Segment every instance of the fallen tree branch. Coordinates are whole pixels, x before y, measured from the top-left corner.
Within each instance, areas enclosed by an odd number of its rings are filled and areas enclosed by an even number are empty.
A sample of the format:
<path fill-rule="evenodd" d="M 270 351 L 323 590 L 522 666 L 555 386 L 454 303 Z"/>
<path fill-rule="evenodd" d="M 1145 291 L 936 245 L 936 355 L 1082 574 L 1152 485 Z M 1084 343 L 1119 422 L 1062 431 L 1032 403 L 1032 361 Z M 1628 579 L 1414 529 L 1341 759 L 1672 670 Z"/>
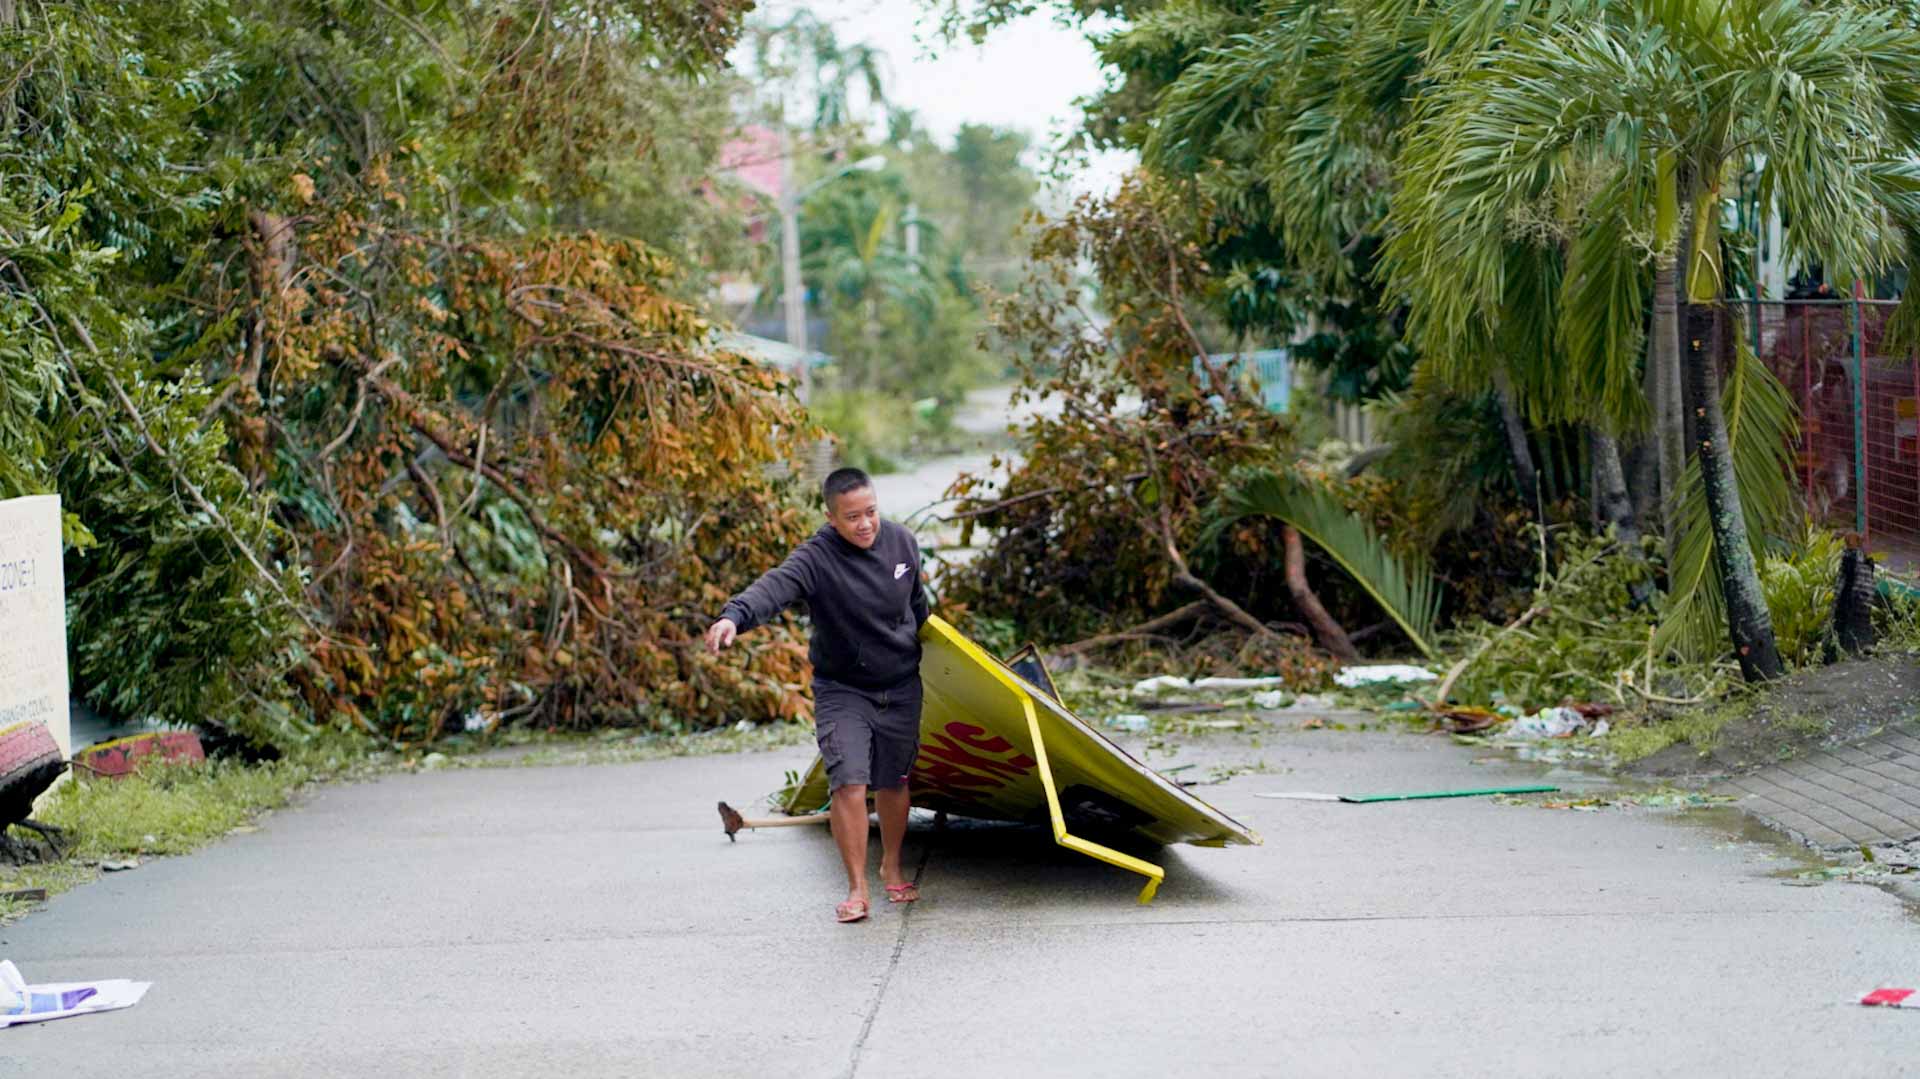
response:
<path fill-rule="evenodd" d="M 187 475 L 177 462 L 153 436 L 137 406 L 115 375 L 104 364 L 98 370 L 149 451 L 166 466 L 176 482 L 185 490 L 198 508 L 222 528 L 229 540 L 268 586 L 270 593 L 279 597 L 303 621 L 310 625 L 299 603 L 285 592 L 281 578 L 270 572 L 225 516 Z M 10 263 L 9 267 L 22 289 L 22 294 L 34 307 L 52 333 L 53 339 L 77 385 L 84 385 L 84 377 L 62 341 L 50 315 L 37 299 L 17 266 Z M 82 321 L 68 313 L 67 322 L 90 353 L 99 355 L 100 351 Z"/>
<path fill-rule="evenodd" d="M 991 504 L 957 512 L 940 518 L 944 522 L 948 523 L 996 513 L 1024 502 L 1065 493 L 1068 489 L 1063 486 L 1052 486 L 1003 499 Z M 1100 486 L 1107 486 L 1114 483 L 1131 484 L 1147 478 L 1147 472 L 1127 474 L 1116 480 L 1103 480 L 1099 483 L 1082 486 L 1079 490 L 1087 490 Z"/>
<path fill-rule="evenodd" d="M 1207 610 L 1209 606 L 1206 601 L 1193 601 L 1173 611 L 1118 632 L 1098 635 L 1051 650 L 1055 657 L 1064 657 L 1078 654 L 1125 641 L 1139 638 L 1197 616 Z"/>
<path fill-rule="evenodd" d="M 1631 690 L 1643 698 L 1651 702 L 1683 707 L 1690 707 L 1706 703 L 1715 698 L 1705 696 L 1687 699 L 1676 698 L 1658 694 L 1642 688 L 1630 681 L 1623 683 Z"/>
<path fill-rule="evenodd" d="M 356 430 L 364 410 L 366 399 L 366 383 L 369 378 L 377 377 L 389 367 L 398 362 L 398 357 L 390 357 L 377 365 L 356 383 L 356 397 L 346 427 L 320 451 L 317 460 L 324 462 L 349 440 Z"/>
<path fill-rule="evenodd" d="M 1299 531 L 1292 524 L 1283 524 L 1284 562 L 1284 576 L 1287 589 L 1296 607 L 1314 630 L 1314 635 L 1324 649 L 1345 663 L 1359 660 L 1359 654 L 1344 629 L 1326 610 L 1306 579 L 1304 545 Z"/>
<path fill-rule="evenodd" d="M 1149 514 L 1140 505 L 1132 489 L 1128 488 L 1128 497 L 1142 512 L 1141 527 L 1158 541 L 1174 568 L 1173 579 L 1178 583 L 1201 594 L 1228 619 L 1256 636 L 1280 636 L 1232 600 L 1220 593 L 1192 572 L 1177 543 L 1170 515 L 1168 494 L 1161 482 L 1162 489 L 1157 500 L 1157 512 Z M 1141 441 L 1149 467 L 1149 476 L 1157 479 L 1159 474 L 1157 454 L 1151 441 L 1143 432 Z"/>
<path fill-rule="evenodd" d="M 1437 707 L 1445 705 L 1454 686 L 1465 671 L 1487 653 L 1499 641 L 1523 628 L 1536 618 L 1550 611 L 1551 607 L 1545 604 L 1535 604 L 1515 620 L 1485 640 L 1469 655 L 1456 662 L 1440 684 L 1430 706 Z"/>
<path fill-rule="evenodd" d="M 531 497 L 496 467 L 478 461 L 458 447 L 451 437 L 439 429 L 429 411 L 422 406 L 406 391 L 389 380 L 369 374 L 368 380 L 382 396 L 394 404 L 411 428 L 436 446 L 453 464 L 473 469 L 492 482 L 525 513 L 536 531 L 567 554 L 570 559 L 597 577 L 607 576 L 607 568 L 564 533 L 549 524 Z"/>

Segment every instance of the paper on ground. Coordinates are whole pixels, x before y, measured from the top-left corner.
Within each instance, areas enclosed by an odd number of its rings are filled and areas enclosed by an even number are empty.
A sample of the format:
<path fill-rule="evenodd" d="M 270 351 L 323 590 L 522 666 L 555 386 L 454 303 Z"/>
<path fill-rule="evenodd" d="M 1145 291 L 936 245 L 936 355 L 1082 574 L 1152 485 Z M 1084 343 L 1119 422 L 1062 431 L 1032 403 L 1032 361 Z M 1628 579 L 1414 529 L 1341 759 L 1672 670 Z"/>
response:
<path fill-rule="evenodd" d="M 126 1008 L 139 1002 L 152 983 L 113 979 L 69 983 L 27 984 L 12 961 L 0 961 L 0 1027 Z"/>
<path fill-rule="evenodd" d="M 1920 1008 L 1920 996 L 1911 988 L 1879 988 L 1863 996 L 1859 1001 L 1862 1005 L 1910 1008 Z"/>
<path fill-rule="evenodd" d="M 1436 680 L 1438 676 L 1433 672 L 1422 667 L 1398 664 L 1348 666 L 1335 673 L 1334 682 L 1344 688 L 1356 688 L 1363 685 L 1403 682 L 1424 682 Z"/>

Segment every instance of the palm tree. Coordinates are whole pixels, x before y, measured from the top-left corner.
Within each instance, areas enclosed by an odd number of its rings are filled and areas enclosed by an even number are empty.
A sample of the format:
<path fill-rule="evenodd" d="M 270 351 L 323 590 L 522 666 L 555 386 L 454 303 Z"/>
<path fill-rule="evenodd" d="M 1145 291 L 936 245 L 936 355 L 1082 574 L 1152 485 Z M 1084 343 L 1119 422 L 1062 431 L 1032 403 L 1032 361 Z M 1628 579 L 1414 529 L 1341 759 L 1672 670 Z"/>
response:
<path fill-rule="evenodd" d="M 1413 304 L 1415 337 L 1431 352 L 1484 355 L 1518 284 L 1514 259 L 1527 257 L 1529 228 L 1567 236 L 1566 264 L 1555 300 L 1553 333 L 1567 361 L 1604 400 L 1625 404 L 1646 399 L 1619 388 L 1634 381 L 1650 273 L 1684 256 L 1676 286 L 1686 302 L 1683 357 L 1687 408 L 1696 416 L 1698 473 L 1711 530 L 1713 559 L 1734 650 L 1749 681 L 1774 677 L 1782 670 L 1756 568 L 1722 404 L 1718 335 L 1735 335 L 1734 321 L 1719 317 L 1727 291 L 1719 232 L 1726 184 L 1751 163 L 1763 198 L 1787 221 L 1787 254 L 1863 278 L 1887 265 L 1920 218 L 1920 169 L 1912 158 L 1920 133 L 1920 35 L 1905 16 L 1855 0 L 1569 0 L 1554 5 L 1551 23 L 1510 35 L 1447 70 L 1423 93 L 1397 165 L 1385 266 L 1396 289 Z"/>
<path fill-rule="evenodd" d="M 1247 216 L 1269 215 L 1284 242 L 1286 260 L 1296 276 L 1334 294 L 1364 295 L 1377 291 L 1372 257 L 1384 235 L 1396 160 L 1411 125 L 1417 93 L 1462 57 L 1477 55 L 1497 34 L 1549 16 L 1544 1 L 1489 5 L 1479 0 L 1387 0 L 1364 6 L 1330 0 L 1280 0 L 1266 7 L 1257 29 L 1233 35 L 1182 72 L 1164 94 L 1142 160 L 1164 173 L 1197 176 L 1199 186 L 1219 204 Z M 1519 316 L 1500 321 L 1474 351 L 1456 346 L 1425 360 L 1444 383 L 1476 393 L 1490 387 L 1500 408 L 1516 488 L 1529 507 L 1538 503 L 1538 473 L 1528 442 L 1526 422 L 1585 421 L 1591 418 L 1591 399 L 1552 358 L 1550 303 L 1559 261 L 1515 264 L 1517 278 L 1505 308 Z M 1614 441 L 1602 437 L 1594 448 L 1617 458 Z M 1375 296 L 1375 306 L 1391 307 L 1391 298 Z M 1165 18 L 1177 24 L 1189 16 L 1170 12 Z M 1522 282 L 1522 270 L 1547 277 Z M 1631 415 L 1630 400 L 1614 409 Z M 1149 24 L 1138 33 L 1166 32 Z"/>
<path fill-rule="evenodd" d="M 864 42 L 842 43 L 831 25 L 808 10 L 800 10 L 783 22 L 760 22 L 748 27 L 753 71 L 776 88 L 784 120 L 817 133 L 831 133 L 858 126 L 863 119 L 861 99 L 870 107 L 886 109 L 884 52 Z"/>
<path fill-rule="evenodd" d="M 804 275 L 822 291 L 821 305 L 847 336 L 837 341 L 835 350 L 851 385 L 869 389 L 906 389 L 888 382 L 904 382 L 909 368 L 897 357 L 888 357 L 878 337 L 884 308 L 899 311 L 921 324 L 932 322 L 945 285 L 920 254 L 909 252 L 901 242 L 902 218 L 907 199 L 897 173 L 848 180 L 819 191 L 806 205 L 802 238 Z M 922 226 L 924 233 L 932 235 L 931 226 Z"/>

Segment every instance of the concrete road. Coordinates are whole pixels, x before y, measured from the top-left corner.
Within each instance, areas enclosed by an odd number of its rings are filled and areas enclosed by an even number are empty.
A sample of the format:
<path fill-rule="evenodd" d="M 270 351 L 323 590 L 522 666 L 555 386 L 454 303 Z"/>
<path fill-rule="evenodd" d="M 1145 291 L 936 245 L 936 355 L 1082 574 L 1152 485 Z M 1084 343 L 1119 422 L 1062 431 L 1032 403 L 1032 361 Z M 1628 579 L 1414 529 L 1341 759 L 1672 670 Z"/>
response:
<path fill-rule="evenodd" d="M 1643 810 L 1555 811 L 1478 799 L 1360 806 L 1255 799 L 1268 790 L 1385 791 L 1537 781 L 1540 772 L 1429 737 L 1325 731 L 1269 735 L 1260 749 L 1218 741 L 1190 758 L 1263 758 L 1279 774 L 1245 775 L 1199 792 L 1266 835 L 1264 848 L 1164 851 L 1169 879 L 1154 905 L 1136 906 L 1134 877 L 1052 847 L 1038 832 L 998 828 L 916 829 L 909 846 L 927 898 L 851 927 L 831 922 L 838 873 L 825 832 L 802 828 L 722 838 L 712 803 L 766 792 L 803 752 L 608 766 L 447 771 L 325 788 L 254 833 L 97 882 L 0 931 L 0 950 L 37 981 L 115 975 L 154 980 L 148 999 L 132 1010 L 0 1032 L 0 1074 L 31 1076 L 1097 1076 L 1920 1075 L 1920 1012 L 1861 1008 L 1848 1001 L 1870 987 L 1920 983 L 1920 923 L 1892 897 L 1863 885 L 1784 886 L 1798 856 L 1718 812 L 1677 817 Z"/>

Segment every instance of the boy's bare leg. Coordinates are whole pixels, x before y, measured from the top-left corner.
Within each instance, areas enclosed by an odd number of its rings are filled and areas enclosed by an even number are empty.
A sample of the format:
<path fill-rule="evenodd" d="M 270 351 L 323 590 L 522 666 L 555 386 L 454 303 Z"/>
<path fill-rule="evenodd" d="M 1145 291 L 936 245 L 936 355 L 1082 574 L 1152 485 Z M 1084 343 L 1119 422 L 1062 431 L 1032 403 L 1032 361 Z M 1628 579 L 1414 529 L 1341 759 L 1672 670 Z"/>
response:
<path fill-rule="evenodd" d="M 866 871 L 869 829 L 867 803 L 867 787 L 863 785 L 844 785 L 832 791 L 830 809 L 830 825 L 844 864 L 848 880 L 848 900 L 869 901 L 869 893 Z"/>
<path fill-rule="evenodd" d="M 901 852 L 908 821 L 911 802 L 908 786 L 904 784 L 896 788 L 874 790 L 874 801 L 879 820 L 882 844 L 881 876 L 884 884 L 890 886 L 902 885 L 909 882 L 901 868 Z"/>

